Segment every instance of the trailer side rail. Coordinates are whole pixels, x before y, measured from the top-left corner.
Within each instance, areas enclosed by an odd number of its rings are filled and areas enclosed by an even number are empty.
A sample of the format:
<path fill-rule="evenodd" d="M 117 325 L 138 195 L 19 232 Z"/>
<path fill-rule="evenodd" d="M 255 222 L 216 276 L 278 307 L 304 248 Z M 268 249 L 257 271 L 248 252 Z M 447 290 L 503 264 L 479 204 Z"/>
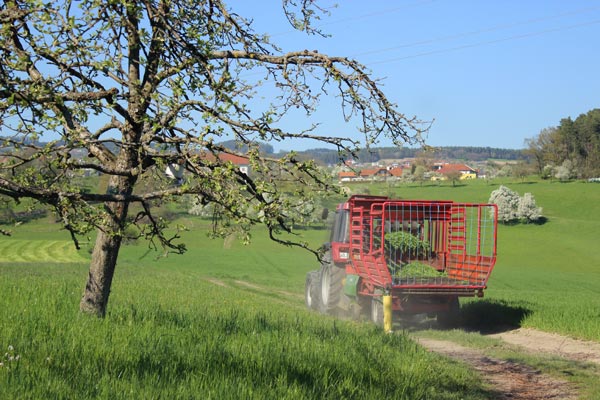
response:
<path fill-rule="evenodd" d="M 467 292 L 484 288 L 496 261 L 497 207 L 492 204 L 477 204 L 442 201 L 374 201 L 354 205 L 351 209 L 350 252 L 353 264 L 358 274 L 376 286 L 393 288 L 418 293 L 452 291 Z"/>

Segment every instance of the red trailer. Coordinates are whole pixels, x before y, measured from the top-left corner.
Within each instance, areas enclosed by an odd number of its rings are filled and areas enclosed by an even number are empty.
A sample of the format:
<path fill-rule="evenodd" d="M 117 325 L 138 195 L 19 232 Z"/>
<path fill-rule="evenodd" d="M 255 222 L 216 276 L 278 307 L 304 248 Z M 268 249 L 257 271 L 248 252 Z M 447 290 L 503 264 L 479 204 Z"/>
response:
<path fill-rule="evenodd" d="M 366 312 L 376 324 L 383 324 L 383 295 L 391 295 L 393 312 L 407 314 L 436 314 L 441 324 L 454 323 L 459 309 L 459 296 L 482 296 L 496 259 L 497 207 L 492 204 L 476 204 L 447 201 L 395 200 L 386 197 L 357 195 L 338 205 L 329 243 L 325 244 L 326 251 L 319 270 L 308 272 L 305 291 L 307 306 L 327 314 L 356 316 Z"/>

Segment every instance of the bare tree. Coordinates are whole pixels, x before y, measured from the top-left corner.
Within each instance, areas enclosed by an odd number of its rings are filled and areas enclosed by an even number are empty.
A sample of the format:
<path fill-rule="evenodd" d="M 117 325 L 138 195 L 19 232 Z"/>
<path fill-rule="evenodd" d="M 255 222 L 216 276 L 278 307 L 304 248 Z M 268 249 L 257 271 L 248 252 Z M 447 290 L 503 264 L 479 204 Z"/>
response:
<path fill-rule="evenodd" d="M 459 170 L 451 170 L 444 173 L 444 176 L 447 180 L 452 182 L 453 187 L 457 185 L 455 184 L 460 181 L 462 174 Z"/>
<path fill-rule="evenodd" d="M 262 156 L 255 143 L 304 139 L 335 146 L 343 156 L 386 137 L 396 144 L 419 142 L 427 124 L 398 112 L 363 65 L 352 59 L 303 50 L 283 54 L 265 35 L 254 32 L 249 21 L 234 13 L 221 0 L 177 0 L 117 1 L 67 0 L 43 3 L 31 0 L 6 0 L 0 7 L 0 121 L 4 162 L 0 167 L 0 195 L 13 199 L 32 198 L 53 207 L 77 245 L 79 236 L 97 230 L 87 284 L 79 308 L 84 312 L 104 317 L 124 232 L 133 223 L 150 243 L 178 253 L 185 251 L 178 234 L 154 213 L 156 204 L 187 194 L 198 195 L 202 203 L 212 203 L 232 224 L 215 225 L 216 233 L 225 235 L 233 228 L 247 233 L 251 224 L 266 224 L 272 239 L 305 247 L 305 243 L 285 241 L 278 234 L 289 230 L 288 215 L 299 211 L 291 196 L 282 194 L 281 185 L 293 179 L 296 196 L 309 197 L 332 191 L 331 185 L 312 162 L 299 161 L 293 152 L 277 160 Z M 359 140 L 319 134 L 317 122 L 310 120 L 323 95 L 335 95 L 340 101 L 340 112 L 348 123 L 356 122 L 363 139 Z M 323 13 L 315 2 L 284 0 L 284 13 L 293 26 L 310 34 L 321 34 L 311 23 Z M 88 168 L 108 177 L 107 192 L 86 192 L 72 183 L 71 175 Z M 292 110 L 304 111 L 310 124 L 295 130 L 283 129 L 282 119 Z M 180 164 L 189 178 L 175 185 L 162 173 L 169 164 Z M 253 172 L 245 175 L 226 160 L 230 154 L 247 156 Z M 252 101 L 262 84 L 277 88 L 278 94 L 262 105 Z M 241 155 L 217 143 L 233 139 L 250 150 Z"/>
<path fill-rule="evenodd" d="M 542 130 L 536 137 L 525 139 L 524 143 L 526 147 L 524 151 L 526 155 L 532 157 L 535 166 L 539 175 L 543 175 L 543 169 L 548 162 L 555 162 L 557 156 L 552 149 L 557 135 L 557 128 L 547 128 Z"/>

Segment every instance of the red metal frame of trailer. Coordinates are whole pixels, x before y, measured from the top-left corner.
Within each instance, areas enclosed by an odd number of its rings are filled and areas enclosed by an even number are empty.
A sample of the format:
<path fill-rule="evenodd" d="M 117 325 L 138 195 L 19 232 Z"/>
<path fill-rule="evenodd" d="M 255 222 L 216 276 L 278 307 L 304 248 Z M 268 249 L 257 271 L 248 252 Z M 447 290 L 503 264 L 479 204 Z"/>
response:
<path fill-rule="evenodd" d="M 377 296 L 385 292 L 392 293 L 394 310 L 417 312 L 434 310 L 439 302 L 445 307 L 446 300 L 436 302 L 435 297 L 445 299 L 461 296 L 481 296 L 496 262 L 497 220 L 497 206 L 492 204 L 461 203 L 449 201 L 409 200 L 394 200 L 380 196 L 354 196 L 338 207 L 338 212 L 347 213 L 346 231 L 342 240 L 331 243 L 332 259 L 336 264 L 345 266 L 347 275 L 359 276 L 357 294 L 361 296 Z M 400 233 L 412 242 L 419 243 L 417 247 L 394 248 L 388 244 L 388 236 Z"/>

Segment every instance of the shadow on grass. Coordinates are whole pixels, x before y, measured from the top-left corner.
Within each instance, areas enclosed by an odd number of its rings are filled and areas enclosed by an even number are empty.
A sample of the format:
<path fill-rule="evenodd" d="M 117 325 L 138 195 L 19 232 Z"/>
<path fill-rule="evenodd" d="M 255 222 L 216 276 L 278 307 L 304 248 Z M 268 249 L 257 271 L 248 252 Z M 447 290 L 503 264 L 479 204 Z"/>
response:
<path fill-rule="evenodd" d="M 523 320 L 531 314 L 531 310 L 520 305 L 510 304 L 504 301 L 483 300 L 464 304 L 461 308 L 459 328 L 470 331 L 476 331 L 485 334 L 500 333 L 516 329 L 520 327 Z"/>
<path fill-rule="evenodd" d="M 525 225 L 529 224 L 534 225 L 543 225 L 547 223 L 549 221 L 547 217 L 543 216 L 541 216 L 541 217 L 534 221 L 519 220 L 503 221 L 499 221 L 499 223 L 505 226 L 510 226 Z"/>
<path fill-rule="evenodd" d="M 548 222 L 548 218 L 544 216 L 542 216 L 536 221 L 531 222 L 532 224 L 539 225 L 543 225 Z"/>
<path fill-rule="evenodd" d="M 400 327 L 409 331 L 415 331 L 431 329 L 438 330 L 459 329 L 470 332 L 478 332 L 482 334 L 492 334 L 510 331 L 519 328 L 522 322 L 527 316 L 531 314 L 531 310 L 521 305 L 517 305 L 511 304 L 505 301 L 493 300 L 481 300 L 461 305 L 460 314 L 454 323 L 443 325 L 439 324 L 434 317 L 422 315 L 395 318 Z"/>
<path fill-rule="evenodd" d="M 519 182 L 514 182 L 516 183 L 524 185 L 534 185 L 540 183 L 536 181 L 521 181 Z"/>

